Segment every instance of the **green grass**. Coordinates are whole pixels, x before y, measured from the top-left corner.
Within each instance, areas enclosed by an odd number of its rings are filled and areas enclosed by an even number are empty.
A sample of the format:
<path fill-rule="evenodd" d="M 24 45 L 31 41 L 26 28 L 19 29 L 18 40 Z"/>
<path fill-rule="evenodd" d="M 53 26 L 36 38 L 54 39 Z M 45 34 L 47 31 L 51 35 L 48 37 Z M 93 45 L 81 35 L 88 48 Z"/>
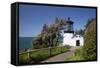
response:
<path fill-rule="evenodd" d="M 48 59 L 48 58 L 56 55 L 61 53 L 69 51 L 67 50 L 69 49 L 65 46 L 66 47 L 52 47 L 51 49 L 51 53 L 49 48 L 45 49 L 43 49 L 35 51 L 30 52 L 30 58 L 28 58 L 28 54 L 27 53 L 19 54 L 19 64 L 27 64 L 32 63 L 30 64 L 34 63 L 38 63 L 43 60 Z"/>
<path fill-rule="evenodd" d="M 69 55 L 66 59 L 66 61 L 75 61 L 86 60 L 83 58 L 83 54 L 82 50 L 83 52 L 82 48 L 79 48 L 75 50 L 77 51 L 73 54 Z"/>
<path fill-rule="evenodd" d="M 19 57 L 19 64 L 22 63 L 23 64 L 27 64 L 28 62 L 28 58 L 27 53 L 23 53 L 25 54 L 20 54 Z"/>

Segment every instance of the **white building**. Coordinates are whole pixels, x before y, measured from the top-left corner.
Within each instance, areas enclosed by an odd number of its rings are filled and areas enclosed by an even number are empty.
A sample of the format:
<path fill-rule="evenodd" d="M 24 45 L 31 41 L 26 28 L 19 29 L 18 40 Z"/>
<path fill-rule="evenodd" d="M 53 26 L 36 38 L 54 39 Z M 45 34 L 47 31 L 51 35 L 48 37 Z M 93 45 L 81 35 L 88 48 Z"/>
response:
<path fill-rule="evenodd" d="M 64 30 L 63 39 L 63 45 L 77 46 L 82 46 L 84 43 L 84 39 L 81 35 L 77 34 L 74 33 L 73 26 L 73 21 L 69 20 L 71 19 L 69 17 L 68 20 L 66 23 L 66 29 Z"/>

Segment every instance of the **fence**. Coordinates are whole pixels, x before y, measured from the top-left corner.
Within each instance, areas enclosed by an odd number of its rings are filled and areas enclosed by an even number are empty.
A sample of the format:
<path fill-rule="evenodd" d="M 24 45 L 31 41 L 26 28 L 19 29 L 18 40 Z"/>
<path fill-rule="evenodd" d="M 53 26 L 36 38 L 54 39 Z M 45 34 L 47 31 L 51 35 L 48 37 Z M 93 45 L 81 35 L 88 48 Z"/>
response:
<path fill-rule="evenodd" d="M 34 61 L 35 62 L 36 61 L 37 62 L 48 58 L 49 57 L 62 53 L 68 51 L 68 48 L 70 47 L 66 46 L 60 46 L 58 47 L 54 47 L 44 48 L 32 50 L 28 50 L 24 52 L 19 53 L 19 60 L 24 62 L 28 60 L 30 63 L 30 61 Z"/>

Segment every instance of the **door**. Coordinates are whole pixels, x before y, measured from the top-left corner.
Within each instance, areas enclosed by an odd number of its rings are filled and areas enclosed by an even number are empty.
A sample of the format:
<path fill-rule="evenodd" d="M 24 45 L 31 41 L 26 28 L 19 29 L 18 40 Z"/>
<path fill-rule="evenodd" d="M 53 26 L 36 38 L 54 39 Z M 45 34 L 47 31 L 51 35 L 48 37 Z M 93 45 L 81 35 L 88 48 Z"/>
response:
<path fill-rule="evenodd" d="M 76 40 L 76 46 L 80 46 L 80 40 Z"/>

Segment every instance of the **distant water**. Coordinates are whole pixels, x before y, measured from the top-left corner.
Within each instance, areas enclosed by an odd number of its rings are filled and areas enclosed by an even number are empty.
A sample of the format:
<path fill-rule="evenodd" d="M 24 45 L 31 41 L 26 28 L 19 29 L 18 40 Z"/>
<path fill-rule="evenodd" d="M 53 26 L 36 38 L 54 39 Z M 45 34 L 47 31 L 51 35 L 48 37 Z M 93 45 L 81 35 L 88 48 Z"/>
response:
<path fill-rule="evenodd" d="M 32 41 L 33 37 L 19 37 L 19 49 L 20 51 L 30 48 L 32 48 Z"/>

